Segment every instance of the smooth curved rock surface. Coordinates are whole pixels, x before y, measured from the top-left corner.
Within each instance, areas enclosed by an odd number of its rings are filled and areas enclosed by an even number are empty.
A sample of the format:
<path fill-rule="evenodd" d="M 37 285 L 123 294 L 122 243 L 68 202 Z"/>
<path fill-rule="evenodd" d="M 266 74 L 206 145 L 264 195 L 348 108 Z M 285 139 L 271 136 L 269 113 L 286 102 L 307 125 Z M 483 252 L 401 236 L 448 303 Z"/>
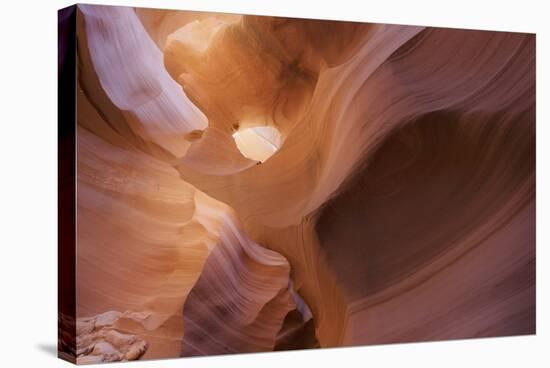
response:
<path fill-rule="evenodd" d="M 248 239 L 242 230 L 237 227 L 235 222 L 229 221 L 218 232 L 220 243 L 210 254 L 203 267 L 201 275 L 190 292 L 183 308 L 184 330 L 182 356 L 223 354 L 243 352 L 257 352 L 273 350 L 277 334 L 281 328 L 285 316 L 296 307 L 289 291 L 289 277 L 290 267 L 286 259 L 279 254 L 261 247 Z"/>
<path fill-rule="evenodd" d="M 114 360 L 219 354 L 525 334 L 535 333 L 535 36 L 527 34 L 144 9 L 79 5 L 78 36 L 78 210 L 77 324 L 87 360 Z M 275 147 L 269 151 L 238 135 L 253 127 L 276 133 L 265 137 Z M 95 331 L 83 327 L 104 316 L 116 316 L 116 321 Z"/>

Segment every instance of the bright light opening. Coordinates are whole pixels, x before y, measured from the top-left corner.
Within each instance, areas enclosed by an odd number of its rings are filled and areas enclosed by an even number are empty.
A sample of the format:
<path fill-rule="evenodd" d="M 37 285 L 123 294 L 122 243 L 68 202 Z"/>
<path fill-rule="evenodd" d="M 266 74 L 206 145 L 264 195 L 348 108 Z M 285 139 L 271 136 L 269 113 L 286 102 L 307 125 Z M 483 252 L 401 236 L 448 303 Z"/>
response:
<path fill-rule="evenodd" d="M 264 162 L 276 152 L 280 147 L 282 143 L 281 135 L 276 128 L 268 126 L 264 126 L 260 127 L 256 127 L 243 129 L 238 131 L 233 134 L 234 139 L 238 148 L 245 157 L 257 161 Z"/>

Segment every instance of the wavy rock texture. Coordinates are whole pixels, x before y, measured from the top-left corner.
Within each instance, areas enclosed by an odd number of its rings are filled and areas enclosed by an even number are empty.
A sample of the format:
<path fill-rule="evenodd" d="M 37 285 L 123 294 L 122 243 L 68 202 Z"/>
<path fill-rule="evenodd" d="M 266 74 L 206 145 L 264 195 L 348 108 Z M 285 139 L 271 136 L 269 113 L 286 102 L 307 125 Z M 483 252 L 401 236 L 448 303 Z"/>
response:
<path fill-rule="evenodd" d="M 77 327 L 81 344 L 79 362 L 105 361 L 247 352 L 525 334 L 535 333 L 535 37 L 527 34 L 342 22 L 78 5 L 78 210 Z"/>
<path fill-rule="evenodd" d="M 250 241 L 234 223 L 230 223 L 219 231 L 220 244 L 211 252 L 202 270 L 201 275 L 188 296 L 183 309 L 184 329 L 182 356 L 246 352 L 256 352 L 273 350 L 277 334 L 287 313 L 296 308 L 289 290 L 289 264 L 281 255 L 263 248 Z"/>

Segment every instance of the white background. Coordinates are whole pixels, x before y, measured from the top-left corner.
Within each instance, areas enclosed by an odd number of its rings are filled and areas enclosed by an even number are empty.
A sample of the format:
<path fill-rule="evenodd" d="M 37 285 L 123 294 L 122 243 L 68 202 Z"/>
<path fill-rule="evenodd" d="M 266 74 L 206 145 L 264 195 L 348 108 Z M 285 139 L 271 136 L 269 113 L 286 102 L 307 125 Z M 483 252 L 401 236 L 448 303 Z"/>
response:
<path fill-rule="evenodd" d="M 0 273 L 0 366 L 53 367 L 70 365 L 55 358 L 57 325 L 57 130 L 56 125 L 57 103 L 57 9 L 72 4 L 66 1 L 52 0 L 35 1 L 13 0 L 2 2 L 0 13 L 0 89 Z M 344 1 L 280 0 L 269 2 L 258 0 L 214 0 L 92 1 L 96 3 L 288 16 L 420 25 L 534 32 L 537 36 L 537 336 L 381 346 L 280 353 L 272 353 L 131 363 L 127 367 L 291 367 L 298 366 L 335 367 L 398 366 L 446 367 L 489 366 L 493 367 L 550 366 L 550 342 L 548 286 L 549 272 L 549 161 L 548 93 L 549 43 L 548 10 L 544 9 L 545 0 L 531 1 L 433 1 L 411 0 Z"/>

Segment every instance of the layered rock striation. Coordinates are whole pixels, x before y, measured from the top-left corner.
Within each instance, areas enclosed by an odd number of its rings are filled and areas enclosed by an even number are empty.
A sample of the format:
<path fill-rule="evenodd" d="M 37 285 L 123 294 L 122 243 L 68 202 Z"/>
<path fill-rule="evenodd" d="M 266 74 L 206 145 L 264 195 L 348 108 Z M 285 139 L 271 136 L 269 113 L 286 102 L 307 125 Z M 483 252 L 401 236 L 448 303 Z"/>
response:
<path fill-rule="evenodd" d="M 80 363 L 464 338 L 535 333 L 535 37 L 529 34 L 189 12 L 79 5 L 77 21 L 78 54 L 77 205 L 77 359 Z"/>

